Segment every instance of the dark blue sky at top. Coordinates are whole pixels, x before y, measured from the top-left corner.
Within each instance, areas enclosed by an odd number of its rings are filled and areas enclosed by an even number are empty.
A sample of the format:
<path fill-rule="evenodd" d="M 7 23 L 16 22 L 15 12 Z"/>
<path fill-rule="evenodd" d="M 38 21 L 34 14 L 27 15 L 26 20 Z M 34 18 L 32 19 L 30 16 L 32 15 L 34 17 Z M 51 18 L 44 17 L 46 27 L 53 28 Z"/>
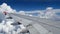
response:
<path fill-rule="evenodd" d="M 60 0 L 0 0 L 0 6 L 2 3 L 6 3 L 12 7 L 12 8 L 18 10 L 16 11 L 22 10 L 26 11 L 35 10 L 42 10 L 47 8 L 48 7 L 53 7 L 55 9 L 60 9 Z"/>

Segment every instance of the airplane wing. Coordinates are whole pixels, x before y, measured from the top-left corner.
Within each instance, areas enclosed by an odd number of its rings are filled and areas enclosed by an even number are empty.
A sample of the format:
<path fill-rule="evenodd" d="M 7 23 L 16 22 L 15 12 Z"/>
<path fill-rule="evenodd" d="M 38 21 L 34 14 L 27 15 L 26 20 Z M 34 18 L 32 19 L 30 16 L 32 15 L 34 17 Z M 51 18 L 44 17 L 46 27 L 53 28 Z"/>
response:
<path fill-rule="evenodd" d="M 18 21 L 22 23 L 26 26 L 26 25 L 28 25 L 28 24 L 32 24 L 33 27 L 32 28 L 30 28 L 30 30 L 33 34 L 37 34 L 38 33 L 38 34 L 60 34 L 60 23 L 59 23 L 60 21 L 54 21 L 55 20 L 43 19 L 38 17 L 33 17 L 32 16 L 30 17 L 30 16 L 26 16 L 27 15 L 13 14 L 13 13 L 9 14 L 12 17 L 17 21 Z M 33 28 L 34 27 L 34 28 Z M 35 30 L 34 30 L 35 29 Z"/>

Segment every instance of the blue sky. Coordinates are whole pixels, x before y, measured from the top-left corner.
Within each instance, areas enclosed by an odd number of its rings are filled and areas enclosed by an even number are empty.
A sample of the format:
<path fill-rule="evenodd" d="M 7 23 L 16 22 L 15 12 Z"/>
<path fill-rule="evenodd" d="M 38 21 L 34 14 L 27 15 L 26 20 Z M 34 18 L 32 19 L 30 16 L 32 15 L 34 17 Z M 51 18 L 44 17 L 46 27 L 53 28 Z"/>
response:
<path fill-rule="evenodd" d="M 26 11 L 35 10 L 42 10 L 47 8 L 48 7 L 53 7 L 55 9 L 60 9 L 60 0 L 0 0 L 0 4 L 5 3 L 6 3 L 12 7 L 12 8 L 18 10 L 16 11 L 22 10 Z"/>

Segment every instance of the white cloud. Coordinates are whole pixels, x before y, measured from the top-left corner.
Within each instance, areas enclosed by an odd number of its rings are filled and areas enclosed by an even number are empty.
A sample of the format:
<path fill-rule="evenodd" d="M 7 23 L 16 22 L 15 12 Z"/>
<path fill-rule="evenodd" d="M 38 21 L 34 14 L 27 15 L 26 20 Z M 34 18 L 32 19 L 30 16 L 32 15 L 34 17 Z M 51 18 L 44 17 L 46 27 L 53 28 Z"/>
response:
<path fill-rule="evenodd" d="M 54 12 L 52 7 L 48 7 L 45 11 L 45 16 L 46 18 L 50 18 L 55 14 L 55 10 Z"/>
<path fill-rule="evenodd" d="M 10 7 L 10 6 L 5 3 L 4 2 L 1 6 L 0 4 L 0 12 L 5 12 L 3 11 L 10 13 L 12 13 L 17 12 L 15 10 Z"/>
<path fill-rule="evenodd" d="M 57 19 L 58 20 L 59 19 L 60 21 L 60 15 L 55 14 L 58 13 L 60 13 L 60 9 L 54 9 L 51 7 L 47 7 L 46 10 L 44 10 L 40 11 L 40 15 L 39 13 L 40 18 L 44 18 L 51 19 Z"/>
<path fill-rule="evenodd" d="M 46 10 L 52 10 L 54 8 L 50 7 L 47 7 Z"/>
<path fill-rule="evenodd" d="M 34 15 L 30 15 L 28 16 L 32 16 Z"/>
<path fill-rule="evenodd" d="M 24 15 L 25 15 L 25 12 L 23 11 L 19 11 L 19 14 Z"/>

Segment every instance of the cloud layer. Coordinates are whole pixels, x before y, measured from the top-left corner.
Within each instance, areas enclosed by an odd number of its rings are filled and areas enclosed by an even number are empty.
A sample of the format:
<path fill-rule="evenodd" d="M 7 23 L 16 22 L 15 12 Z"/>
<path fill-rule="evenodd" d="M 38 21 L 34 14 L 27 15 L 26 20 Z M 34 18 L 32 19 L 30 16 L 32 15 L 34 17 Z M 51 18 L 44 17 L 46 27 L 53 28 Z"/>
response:
<path fill-rule="evenodd" d="M 59 15 L 60 14 L 60 9 L 54 9 L 51 7 L 47 7 L 46 10 L 34 10 L 34 11 L 19 11 L 18 13 L 17 11 L 11 8 L 9 5 L 6 4 L 6 3 L 3 3 L 2 5 L 0 5 L 0 12 L 17 13 L 17 14 L 21 14 L 22 15 L 34 16 L 34 15 L 32 15 L 32 13 L 36 13 L 37 12 L 37 13 L 40 13 L 37 16 L 39 16 L 40 18 L 47 18 L 47 19 L 53 18 L 53 19 L 60 19 L 60 15 Z M 29 15 L 25 13 L 29 13 Z M 31 12 L 29 13 L 29 12 Z M 31 13 L 31 14 L 30 13 Z"/>
<path fill-rule="evenodd" d="M 40 14 L 36 15 L 41 18 L 51 19 L 60 20 L 60 9 L 54 9 L 51 7 L 47 7 L 46 10 L 40 10 L 28 11 L 19 11 L 19 14 L 28 15 L 26 14 L 27 12 L 29 17 L 30 15 L 35 16 L 31 13 L 35 13 L 33 14 L 38 13 Z"/>

